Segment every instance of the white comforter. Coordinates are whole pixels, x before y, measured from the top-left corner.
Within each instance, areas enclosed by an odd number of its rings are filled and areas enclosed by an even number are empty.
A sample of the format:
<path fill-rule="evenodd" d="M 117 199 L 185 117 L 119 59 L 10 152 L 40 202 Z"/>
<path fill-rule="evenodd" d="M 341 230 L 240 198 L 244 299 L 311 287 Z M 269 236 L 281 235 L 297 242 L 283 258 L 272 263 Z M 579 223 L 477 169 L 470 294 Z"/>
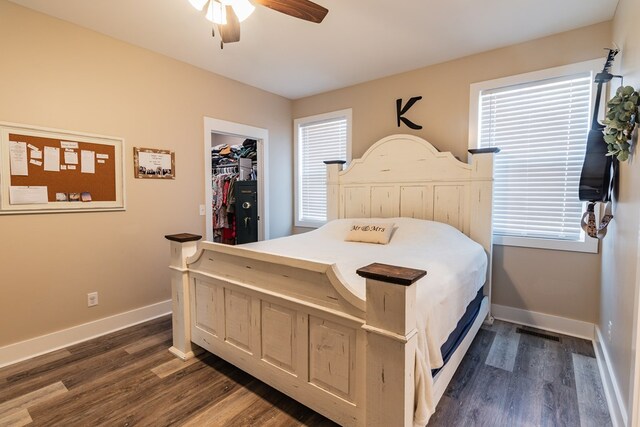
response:
<path fill-rule="evenodd" d="M 377 221 L 373 219 L 345 219 L 333 221 L 314 231 L 287 237 L 243 245 L 260 251 L 317 261 L 335 263 L 353 293 L 365 299 L 365 280 L 356 274 L 356 270 L 373 262 L 377 262 L 426 270 L 428 274 L 417 283 L 417 320 L 418 340 L 416 360 L 416 405 L 414 417 L 414 424 L 424 426 L 435 409 L 432 394 L 433 381 L 430 370 L 444 366 L 440 348 L 454 328 L 486 279 L 487 257 L 482 247 L 454 228 L 443 223 L 407 218 L 389 218 L 377 220 L 394 222 L 396 226 L 389 244 L 383 245 L 343 241 L 353 221 Z"/>

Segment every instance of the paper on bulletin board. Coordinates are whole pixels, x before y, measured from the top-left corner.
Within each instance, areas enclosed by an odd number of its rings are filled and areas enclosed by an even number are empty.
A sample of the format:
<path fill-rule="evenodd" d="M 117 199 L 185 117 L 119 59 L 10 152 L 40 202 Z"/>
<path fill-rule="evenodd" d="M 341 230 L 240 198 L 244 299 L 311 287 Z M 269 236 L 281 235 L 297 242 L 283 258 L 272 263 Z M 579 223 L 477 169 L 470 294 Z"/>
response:
<path fill-rule="evenodd" d="M 65 151 L 64 154 L 64 163 L 67 164 L 78 164 L 78 153 L 73 151 Z"/>
<path fill-rule="evenodd" d="M 9 141 L 9 149 L 10 165 L 11 175 L 18 176 L 28 176 L 27 148 L 26 142 L 19 142 Z"/>
<path fill-rule="evenodd" d="M 11 205 L 38 204 L 44 204 L 48 203 L 48 195 L 46 186 L 9 186 L 9 201 Z"/>
<path fill-rule="evenodd" d="M 79 148 L 79 144 L 77 142 L 65 141 L 61 141 L 61 148 L 68 149 L 77 149 Z"/>
<path fill-rule="evenodd" d="M 86 173 L 95 174 L 95 152 L 87 150 L 81 150 L 81 173 Z"/>
<path fill-rule="evenodd" d="M 56 172 L 60 171 L 60 149 L 55 147 L 44 146 L 44 171 L 51 171 Z"/>

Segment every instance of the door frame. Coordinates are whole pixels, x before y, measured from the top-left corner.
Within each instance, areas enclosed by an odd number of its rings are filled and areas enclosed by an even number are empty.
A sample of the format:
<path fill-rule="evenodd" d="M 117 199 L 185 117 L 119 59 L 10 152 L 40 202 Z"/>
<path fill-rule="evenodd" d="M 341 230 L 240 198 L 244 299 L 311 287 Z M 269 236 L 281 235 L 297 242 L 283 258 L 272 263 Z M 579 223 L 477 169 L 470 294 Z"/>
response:
<path fill-rule="evenodd" d="M 212 222 L 213 210 L 211 205 L 212 195 L 211 182 L 212 178 L 211 161 L 211 152 L 212 134 L 221 134 L 257 140 L 257 161 L 258 169 L 257 173 L 258 203 L 258 212 L 259 216 L 258 227 L 258 240 L 269 240 L 269 218 L 268 193 L 269 189 L 268 176 L 265 172 L 268 161 L 268 144 L 269 134 L 268 129 L 222 120 L 204 116 L 204 145 L 205 191 L 206 235 L 206 240 L 213 241 L 213 227 Z"/>
<path fill-rule="evenodd" d="M 629 401 L 625 402 L 628 406 L 628 426 L 640 425 L 640 350 L 637 345 L 640 345 L 640 237 L 638 240 L 638 254 L 636 260 L 636 274 L 633 317 L 632 336 L 631 348 L 632 352 L 630 379 L 630 392 Z"/>

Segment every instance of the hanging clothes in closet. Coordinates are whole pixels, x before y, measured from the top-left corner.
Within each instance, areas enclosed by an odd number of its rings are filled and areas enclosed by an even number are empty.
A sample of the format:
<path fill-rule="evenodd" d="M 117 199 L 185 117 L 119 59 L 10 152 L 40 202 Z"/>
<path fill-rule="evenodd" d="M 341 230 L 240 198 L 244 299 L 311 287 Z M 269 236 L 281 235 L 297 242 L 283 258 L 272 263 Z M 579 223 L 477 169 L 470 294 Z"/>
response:
<path fill-rule="evenodd" d="M 257 141 L 246 139 L 243 144 L 232 146 L 224 144 L 212 148 L 212 195 L 213 229 L 214 233 L 213 242 L 229 244 L 236 244 L 237 228 L 236 230 L 235 193 L 234 189 L 236 182 L 239 178 L 238 159 L 243 158 L 256 159 Z M 251 176 L 256 175 L 253 170 Z"/>
<path fill-rule="evenodd" d="M 213 218 L 214 240 L 216 242 L 230 244 L 235 244 L 236 231 L 235 216 L 235 202 L 234 189 L 236 181 L 238 177 L 238 173 L 223 173 L 214 176 L 212 184 L 213 194 L 212 204 L 213 212 Z"/>

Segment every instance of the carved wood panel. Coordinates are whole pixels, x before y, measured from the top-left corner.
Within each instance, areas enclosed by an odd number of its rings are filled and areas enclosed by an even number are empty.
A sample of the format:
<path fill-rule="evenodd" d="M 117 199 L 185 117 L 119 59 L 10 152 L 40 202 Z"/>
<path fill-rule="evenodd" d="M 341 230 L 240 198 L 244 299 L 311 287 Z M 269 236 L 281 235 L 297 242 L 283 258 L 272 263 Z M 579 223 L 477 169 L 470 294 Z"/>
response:
<path fill-rule="evenodd" d="M 370 189 L 366 186 L 358 186 L 356 187 L 345 187 L 345 203 L 344 218 L 365 218 L 370 217 Z"/>
<path fill-rule="evenodd" d="M 399 215 L 399 207 L 397 199 L 397 188 L 393 186 L 373 186 L 371 189 L 371 200 L 370 217 L 378 217 L 382 218 L 395 217 Z"/>
<path fill-rule="evenodd" d="M 433 186 L 402 186 L 400 192 L 400 215 L 403 217 L 432 220 L 433 218 Z"/>
<path fill-rule="evenodd" d="M 464 197 L 465 191 L 462 185 L 457 186 L 449 185 L 438 185 L 434 187 L 434 220 L 448 224 L 464 232 L 464 216 L 465 202 Z"/>
<path fill-rule="evenodd" d="M 262 359 L 292 373 L 296 373 L 296 312 L 281 306 L 262 301 L 261 315 L 262 317 L 262 334 L 261 338 L 262 350 Z"/>
<path fill-rule="evenodd" d="M 216 299 L 216 286 L 196 280 L 195 285 L 195 323 L 196 327 L 200 328 L 210 333 L 215 336 L 219 335 L 217 324 Z"/>
<path fill-rule="evenodd" d="M 225 340 L 230 343 L 252 354 L 251 347 L 251 297 L 242 293 L 225 288 L 224 292 L 225 306 Z"/>
<path fill-rule="evenodd" d="M 356 330 L 309 315 L 309 382 L 330 392 L 351 401 L 354 401 L 355 373 L 355 348 Z"/>

